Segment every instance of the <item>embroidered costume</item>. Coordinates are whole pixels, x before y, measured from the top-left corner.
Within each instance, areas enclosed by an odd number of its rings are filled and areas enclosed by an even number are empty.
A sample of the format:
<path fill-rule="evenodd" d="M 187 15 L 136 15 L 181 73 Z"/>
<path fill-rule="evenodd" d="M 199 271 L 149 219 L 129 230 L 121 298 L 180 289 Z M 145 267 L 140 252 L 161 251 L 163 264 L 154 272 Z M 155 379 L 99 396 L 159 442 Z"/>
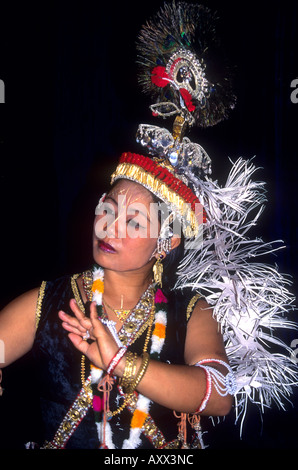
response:
<path fill-rule="evenodd" d="M 121 412 L 112 417 L 103 430 L 102 421 L 104 408 L 103 395 L 97 387 L 103 376 L 107 374 L 94 367 L 86 360 L 84 377 L 82 377 L 80 367 L 82 356 L 71 344 L 57 316 L 57 311 L 61 309 L 69 311 L 69 300 L 74 297 L 78 304 L 87 314 L 88 304 L 84 306 L 76 280 L 78 275 L 44 283 L 40 290 L 37 318 L 38 324 L 33 352 L 36 363 L 41 393 L 41 404 L 45 433 L 39 444 L 42 448 L 71 448 L 94 449 L 101 447 L 104 438 L 106 448 L 180 448 L 183 442 L 180 438 L 177 425 L 179 421 L 172 411 L 149 401 L 146 397 L 136 394 L 134 399 Z M 168 300 L 159 288 L 155 294 L 156 303 L 159 307 L 156 312 L 148 348 L 151 358 L 175 364 L 184 364 L 184 346 L 187 322 L 195 305 L 196 299 L 191 292 L 183 296 L 179 293 L 173 294 Z M 125 322 L 118 336 L 130 352 L 142 354 L 146 332 L 143 315 L 138 308 Z M 123 404 L 123 391 L 116 379 L 109 393 L 111 413 Z M 189 427 L 189 439 L 194 443 L 197 438 L 197 433 Z M 145 326 L 149 325 L 150 311 L 145 319 Z M 84 277 L 89 280 L 91 272 L 85 272 Z M 142 301 L 146 301 L 146 292 Z"/>

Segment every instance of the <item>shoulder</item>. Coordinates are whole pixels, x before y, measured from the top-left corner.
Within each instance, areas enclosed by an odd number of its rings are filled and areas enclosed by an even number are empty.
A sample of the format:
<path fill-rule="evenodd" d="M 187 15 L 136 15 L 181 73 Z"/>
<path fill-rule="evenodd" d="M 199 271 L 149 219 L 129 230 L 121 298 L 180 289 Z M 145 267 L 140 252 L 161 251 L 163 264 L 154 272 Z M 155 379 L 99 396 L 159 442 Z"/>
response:
<path fill-rule="evenodd" d="M 56 315 L 57 311 L 67 309 L 71 298 L 75 298 L 79 304 L 82 301 L 80 285 L 81 284 L 80 279 L 81 274 L 76 274 L 68 275 L 68 274 L 52 280 L 42 282 L 42 283 L 38 291 L 36 314 L 36 325 L 39 326 L 44 321 L 46 321 L 49 316 Z"/>
<path fill-rule="evenodd" d="M 9 365 L 16 360 L 21 357 L 31 349 L 34 340 L 35 330 L 35 315 L 39 289 L 35 288 L 20 295 L 13 300 L 1 311 L 0 320 L 1 339 L 5 345 L 5 365 Z"/>
<path fill-rule="evenodd" d="M 200 292 L 190 289 L 182 289 L 175 292 L 175 300 L 180 306 L 183 310 L 183 315 L 188 323 L 193 315 L 198 313 L 199 311 L 204 310 L 209 307 L 210 308 L 208 304 L 205 299 Z"/>
<path fill-rule="evenodd" d="M 40 287 L 36 287 L 18 296 L 14 299 L 3 309 L 2 313 L 5 314 L 8 310 L 11 314 L 13 311 L 16 315 L 19 311 L 19 314 L 29 311 L 33 308 L 33 312 L 34 312 L 39 294 Z"/>
<path fill-rule="evenodd" d="M 186 308 L 186 318 L 187 322 L 189 321 L 194 311 L 196 311 L 200 310 L 208 305 L 206 301 L 203 298 L 200 293 L 193 293 L 192 291 L 192 294 Z"/>

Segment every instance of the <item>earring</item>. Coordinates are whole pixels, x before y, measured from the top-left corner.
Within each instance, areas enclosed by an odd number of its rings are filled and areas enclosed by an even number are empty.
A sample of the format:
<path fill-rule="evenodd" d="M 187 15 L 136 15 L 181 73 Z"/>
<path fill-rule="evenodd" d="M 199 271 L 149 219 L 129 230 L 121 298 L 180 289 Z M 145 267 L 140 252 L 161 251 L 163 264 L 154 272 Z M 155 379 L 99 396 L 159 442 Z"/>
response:
<path fill-rule="evenodd" d="M 162 255 L 160 255 L 153 267 L 154 279 L 155 283 L 159 285 L 162 289 L 162 282 L 163 266 L 161 260 L 165 257 Z"/>
<path fill-rule="evenodd" d="M 157 241 L 157 252 L 160 253 L 164 251 L 167 254 L 171 251 L 172 239 L 171 235 L 170 237 L 165 238 L 161 238 L 159 237 Z"/>

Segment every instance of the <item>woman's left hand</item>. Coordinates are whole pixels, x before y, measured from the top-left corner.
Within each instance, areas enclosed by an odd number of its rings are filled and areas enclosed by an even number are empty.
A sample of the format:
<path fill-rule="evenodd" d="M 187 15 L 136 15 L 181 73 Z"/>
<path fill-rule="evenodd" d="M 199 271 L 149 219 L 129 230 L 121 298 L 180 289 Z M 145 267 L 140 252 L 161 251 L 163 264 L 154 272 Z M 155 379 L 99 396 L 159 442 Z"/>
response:
<path fill-rule="evenodd" d="M 77 349 L 85 355 L 87 356 L 91 363 L 100 368 L 106 370 L 111 360 L 115 355 L 119 348 L 109 330 L 101 321 L 98 317 L 96 306 L 97 305 L 93 302 L 90 307 L 90 319 L 85 316 L 74 300 L 72 300 L 69 304 L 75 316 L 74 318 L 62 311 L 59 312 L 59 316 L 63 323 L 62 324 L 63 328 L 69 332 L 69 338 Z M 89 332 L 92 343 L 87 342 L 84 338 L 87 332 Z"/>

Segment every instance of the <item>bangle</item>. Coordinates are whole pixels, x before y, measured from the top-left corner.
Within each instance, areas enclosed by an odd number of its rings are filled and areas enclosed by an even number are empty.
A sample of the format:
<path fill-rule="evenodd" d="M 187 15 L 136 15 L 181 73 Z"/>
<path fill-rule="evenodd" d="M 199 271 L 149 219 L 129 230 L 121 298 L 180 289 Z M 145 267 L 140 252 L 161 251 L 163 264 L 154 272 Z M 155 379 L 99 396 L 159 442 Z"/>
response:
<path fill-rule="evenodd" d="M 120 380 L 120 384 L 124 389 L 130 388 L 130 385 L 133 381 L 135 377 L 136 371 L 136 367 L 137 359 L 138 357 L 136 353 L 131 353 L 133 352 L 129 351 L 126 354 L 126 360 L 125 367 L 122 378 Z"/>
<path fill-rule="evenodd" d="M 126 351 L 126 349 L 125 347 L 121 347 L 117 352 L 110 362 L 110 363 L 107 369 L 107 374 L 112 375 L 112 374 L 117 366 L 124 355 Z"/>
<path fill-rule="evenodd" d="M 219 359 L 203 359 L 194 365 L 200 367 L 205 370 L 206 376 L 206 392 L 204 397 L 199 407 L 196 411 L 196 413 L 202 412 L 206 407 L 212 391 L 212 384 L 219 395 L 224 397 L 229 394 L 231 395 L 235 395 L 237 391 L 237 384 L 233 372 L 231 368 L 228 364 L 223 361 Z M 207 365 L 211 363 L 216 363 L 221 365 L 225 367 L 228 371 L 227 375 L 225 376 L 219 371 L 213 367 Z"/>
<path fill-rule="evenodd" d="M 149 363 L 150 355 L 147 353 L 143 353 L 142 358 L 143 359 L 140 368 L 136 377 L 132 382 L 129 387 L 127 393 L 133 393 L 133 392 L 137 387 L 142 379 L 147 369 Z"/>
<path fill-rule="evenodd" d="M 204 368 L 206 376 L 206 391 L 202 401 L 200 405 L 196 411 L 195 410 L 195 414 L 197 413 L 201 413 L 206 407 L 210 397 L 212 389 L 211 375 L 208 369 L 204 367 L 201 368 Z"/>

